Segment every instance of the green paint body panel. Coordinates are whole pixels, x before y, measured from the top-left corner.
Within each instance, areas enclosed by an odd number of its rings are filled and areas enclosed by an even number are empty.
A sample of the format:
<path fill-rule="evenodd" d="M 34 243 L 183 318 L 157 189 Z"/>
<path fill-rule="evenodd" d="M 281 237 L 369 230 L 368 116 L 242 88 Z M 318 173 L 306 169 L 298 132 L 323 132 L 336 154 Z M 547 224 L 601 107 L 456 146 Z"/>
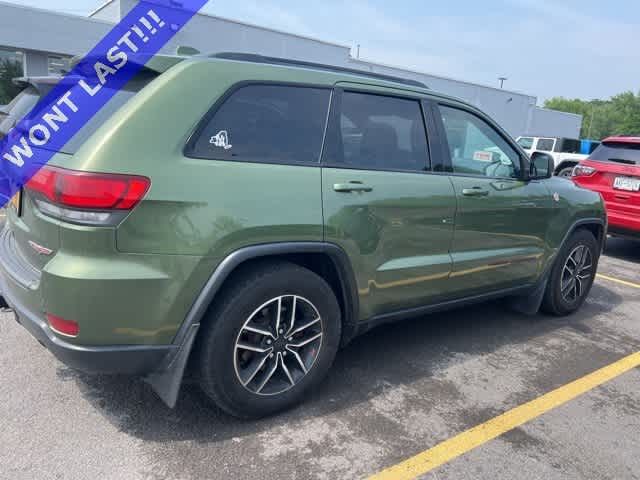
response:
<path fill-rule="evenodd" d="M 194 159 L 184 156 L 183 149 L 201 119 L 231 87 L 243 81 L 301 83 L 330 87 L 338 85 L 437 101 L 445 98 L 427 90 L 335 72 L 203 58 L 183 60 L 159 76 L 109 119 L 72 155 L 56 154 L 50 164 L 76 170 L 143 175 L 151 178 L 151 187 L 145 198 L 117 227 L 78 226 L 56 220 L 39 213 L 28 194 L 23 194 L 22 215 L 9 210 L 6 227 L 14 235 L 16 255 L 39 272 L 39 280 L 25 288 L 5 269 L 6 286 L 14 297 L 44 318 L 46 312 L 79 322 L 80 334 L 64 341 L 83 346 L 118 345 L 170 345 L 191 307 L 215 269 L 229 254 L 244 247 L 279 242 L 330 242 L 344 249 L 354 272 L 359 301 L 358 320 L 403 309 L 538 281 L 573 223 L 581 219 L 606 219 L 600 197 L 560 178 L 531 182 L 465 177 L 433 172 L 407 173 Z M 360 180 L 372 188 L 371 193 L 336 193 L 333 184 Z M 492 193 L 481 200 L 463 198 L 461 190 L 480 184 Z M 38 255 L 29 245 L 29 240 L 53 250 L 52 256 Z"/>

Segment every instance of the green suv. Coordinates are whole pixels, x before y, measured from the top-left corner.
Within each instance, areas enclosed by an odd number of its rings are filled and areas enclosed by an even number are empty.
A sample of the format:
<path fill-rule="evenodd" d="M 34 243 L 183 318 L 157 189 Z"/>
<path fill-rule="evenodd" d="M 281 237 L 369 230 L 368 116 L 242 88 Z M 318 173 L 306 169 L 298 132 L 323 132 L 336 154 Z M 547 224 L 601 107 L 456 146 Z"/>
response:
<path fill-rule="evenodd" d="M 514 140 L 481 111 L 457 99 L 435 93 L 418 82 L 307 63 L 240 54 L 221 54 L 213 56 L 157 57 L 11 200 L 0 242 L 0 290 L 21 324 L 65 364 L 89 372 L 143 375 L 167 404 L 174 406 L 186 368 L 193 369 L 204 391 L 224 410 L 239 417 L 261 417 L 293 405 L 323 379 L 341 346 L 376 325 L 504 296 L 521 312 L 566 315 L 580 308 L 592 285 L 606 232 L 606 215 L 600 195 L 552 177 L 552 158 L 539 153 L 531 161 Z M 24 79 L 24 95 L 36 102 L 58 79 Z"/>

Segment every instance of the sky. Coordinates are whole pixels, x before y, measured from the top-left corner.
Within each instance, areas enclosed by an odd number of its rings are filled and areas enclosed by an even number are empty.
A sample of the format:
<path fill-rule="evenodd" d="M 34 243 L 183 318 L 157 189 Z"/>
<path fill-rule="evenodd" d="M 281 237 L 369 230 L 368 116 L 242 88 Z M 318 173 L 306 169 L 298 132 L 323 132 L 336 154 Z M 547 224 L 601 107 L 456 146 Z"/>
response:
<path fill-rule="evenodd" d="M 205 9 L 208 13 L 350 46 L 361 45 L 360 58 L 497 87 L 499 77 L 507 77 L 505 88 L 537 96 L 540 101 L 556 96 L 587 99 L 606 98 L 624 91 L 640 92 L 640 0 L 465 0 L 330 0 L 316 1 L 284 0 L 211 0 Z M 101 4 L 102 0 L 22 0 L 18 3 L 84 16 Z"/>

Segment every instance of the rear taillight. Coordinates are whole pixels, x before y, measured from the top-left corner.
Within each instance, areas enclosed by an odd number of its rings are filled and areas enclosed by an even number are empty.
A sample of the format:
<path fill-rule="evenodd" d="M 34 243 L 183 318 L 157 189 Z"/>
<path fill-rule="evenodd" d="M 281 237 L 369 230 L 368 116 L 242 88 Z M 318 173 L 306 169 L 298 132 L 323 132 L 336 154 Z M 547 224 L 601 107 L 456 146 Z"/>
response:
<path fill-rule="evenodd" d="M 572 172 L 572 176 L 575 177 L 585 176 L 589 176 L 593 175 L 597 171 L 595 168 L 584 165 L 577 164 L 574 168 Z"/>
<path fill-rule="evenodd" d="M 100 225 L 112 225 L 119 221 L 140 202 L 150 187 L 150 181 L 147 177 L 129 175 L 82 172 L 55 167 L 44 166 L 25 184 L 25 189 L 33 194 L 35 203 L 39 210 L 48 215 L 64 220 L 77 223 Z"/>
<path fill-rule="evenodd" d="M 77 322 L 69 320 L 50 314 L 46 314 L 47 320 L 51 329 L 57 333 L 70 337 L 77 337 L 79 333 L 79 326 Z"/>

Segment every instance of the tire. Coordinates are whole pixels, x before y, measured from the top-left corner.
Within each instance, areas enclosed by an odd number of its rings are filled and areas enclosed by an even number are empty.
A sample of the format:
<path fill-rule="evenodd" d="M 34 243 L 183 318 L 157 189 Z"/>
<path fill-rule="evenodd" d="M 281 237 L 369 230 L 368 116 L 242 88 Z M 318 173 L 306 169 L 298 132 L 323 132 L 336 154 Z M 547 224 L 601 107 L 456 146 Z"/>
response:
<path fill-rule="evenodd" d="M 575 166 L 571 166 L 569 167 L 565 167 L 558 171 L 557 175 L 558 177 L 567 178 L 571 178 L 574 167 Z"/>
<path fill-rule="evenodd" d="M 595 278 L 600 253 L 597 241 L 590 231 L 583 229 L 579 229 L 572 234 L 559 253 L 552 269 L 542 304 L 542 311 L 557 316 L 566 316 L 572 314 L 582 306 L 592 287 Z M 581 257 L 580 252 L 584 252 L 585 257 Z M 581 266 L 582 259 L 584 262 Z"/>
<path fill-rule="evenodd" d="M 341 332 L 341 312 L 333 290 L 323 279 L 311 271 L 290 263 L 267 263 L 242 272 L 232 282 L 207 315 L 198 348 L 199 378 L 202 389 L 221 409 L 238 418 L 260 418 L 287 409 L 300 402 L 308 392 L 321 382 L 331 367 L 340 344 Z M 279 333 L 276 328 L 278 311 L 281 311 Z M 296 313 L 291 323 L 291 311 Z"/>

